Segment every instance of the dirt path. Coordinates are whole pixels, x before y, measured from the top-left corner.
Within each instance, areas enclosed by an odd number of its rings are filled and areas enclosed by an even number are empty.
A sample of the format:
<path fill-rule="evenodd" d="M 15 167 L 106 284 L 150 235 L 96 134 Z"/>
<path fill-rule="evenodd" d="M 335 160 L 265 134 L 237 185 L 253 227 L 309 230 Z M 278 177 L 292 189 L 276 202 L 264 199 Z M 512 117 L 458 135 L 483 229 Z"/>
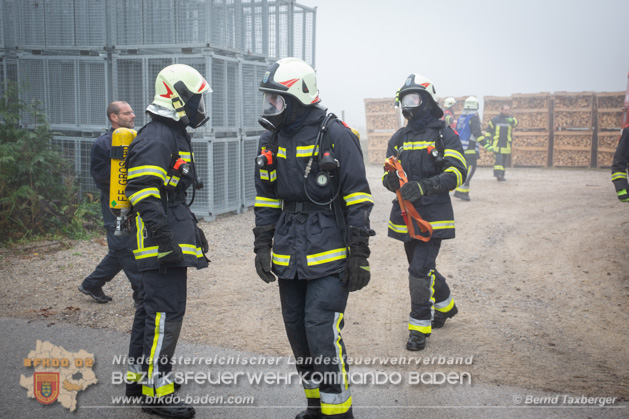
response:
<path fill-rule="evenodd" d="M 443 243 L 437 267 L 448 279 L 461 314 L 431 335 L 427 348 L 418 355 L 432 357 L 474 357 L 470 370 L 475 381 L 587 396 L 615 396 L 629 401 L 629 261 L 629 206 L 618 202 L 607 170 L 507 169 L 507 183 L 495 182 L 489 168 L 480 168 L 472 181 L 471 202 L 454 201 L 457 238 Z M 211 242 L 211 269 L 190 272 L 188 305 L 182 340 L 275 355 L 291 354 L 283 327 L 276 284 L 266 285 L 254 274 L 252 244 L 253 210 L 241 215 L 226 215 L 211 223 L 200 223 Z M 55 244 L 49 252 L 45 246 L 19 252 L 0 251 L 0 316 L 28 318 L 53 324 L 68 323 L 129 332 L 133 312 L 130 288 L 124 275 L 117 277 L 105 290 L 115 301 L 105 305 L 96 304 L 75 289 L 106 252 L 103 239 L 86 242 Z M 376 204 L 372 216 L 372 226 L 379 234 L 372 239 L 372 281 L 367 288 L 351 295 L 346 314 L 345 340 L 350 357 L 410 356 L 405 347 L 410 306 L 406 263 L 401 243 L 385 237 L 392 194 L 380 186 L 380 167 L 368 166 L 368 174 Z"/>

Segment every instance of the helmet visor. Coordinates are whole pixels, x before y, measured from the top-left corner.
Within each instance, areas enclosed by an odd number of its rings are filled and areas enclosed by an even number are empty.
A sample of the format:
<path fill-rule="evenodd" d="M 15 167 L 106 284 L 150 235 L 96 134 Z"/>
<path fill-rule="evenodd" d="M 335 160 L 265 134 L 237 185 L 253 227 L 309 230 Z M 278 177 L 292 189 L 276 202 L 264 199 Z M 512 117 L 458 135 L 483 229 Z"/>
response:
<path fill-rule="evenodd" d="M 278 115 L 284 111 L 286 107 L 286 103 L 284 99 L 281 95 L 274 93 L 264 93 L 263 98 L 263 115 L 267 116 L 271 116 Z"/>
<path fill-rule="evenodd" d="M 417 107 L 421 105 L 422 101 L 420 94 L 415 92 L 412 92 L 405 95 L 401 98 L 401 103 L 403 108 L 408 107 Z"/>

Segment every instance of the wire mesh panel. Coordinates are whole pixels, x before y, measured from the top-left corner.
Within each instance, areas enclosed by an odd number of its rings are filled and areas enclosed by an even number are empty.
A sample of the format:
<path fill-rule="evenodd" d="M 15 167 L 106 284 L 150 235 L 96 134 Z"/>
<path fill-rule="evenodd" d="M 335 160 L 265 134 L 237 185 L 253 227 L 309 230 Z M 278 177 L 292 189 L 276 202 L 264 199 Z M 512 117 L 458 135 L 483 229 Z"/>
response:
<path fill-rule="evenodd" d="M 109 16 L 110 16 L 110 43 L 117 48 L 138 48 L 142 46 L 143 42 L 143 0 L 110 0 Z"/>
<path fill-rule="evenodd" d="M 268 14 L 267 2 L 258 1 L 248 4 L 242 3 L 244 37 L 243 42 L 243 49 L 249 54 L 255 54 L 266 55 L 268 40 L 268 34 L 266 33 L 268 26 L 266 25 L 265 18 Z"/>
<path fill-rule="evenodd" d="M 0 98 L 2 98 L 4 94 L 5 88 L 5 83 L 6 63 L 4 57 L 4 55 L 0 53 Z"/>
<path fill-rule="evenodd" d="M 202 138 L 197 139 L 193 138 L 192 143 L 194 158 L 194 165 L 198 176 L 201 180 L 203 184 L 203 188 L 195 191 L 195 197 L 191 209 L 199 219 L 204 218 L 208 218 L 210 214 L 210 206 L 211 184 L 209 177 L 211 168 L 209 164 L 210 145 L 208 139 Z M 187 202 L 191 202 L 189 198 Z"/>
<path fill-rule="evenodd" d="M 49 122 L 52 127 L 57 125 L 75 127 L 78 125 L 77 116 L 77 100 L 75 100 L 77 90 L 76 81 L 77 62 L 73 60 L 50 58 L 48 61 L 48 79 L 47 86 L 49 91 L 48 98 L 48 113 L 50 118 Z M 72 101 L 67 99 L 69 95 L 73 97 Z"/>
<path fill-rule="evenodd" d="M 236 10 L 234 6 L 234 0 L 213 0 L 210 19 L 211 21 L 211 35 L 210 42 L 217 47 L 229 49 L 236 49 L 236 33 L 238 29 L 237 25 Z"/>
<path fill-rule="evenodd" d="M 213 197 L 210 210 L 210 215 L 213 216 L 231 211 L 241 211 L 241 169 L 240 164 L 241 160 L 239 139 L 233 138 L 229 139 L 216 139 L 211 141 L 212 151 L 212 155 Z"/>
<path fill-rule="evenodd" d="M 83 48 L 88 48 L 101 49 L 105 46 L 107 41 L 106 36 L 106 22 L 107 0 L 81 0 L 75 2 L 75 19 L 74 19 L 76 39 L 75 46 Z"/>
<path fill-rule="evenodd" d="M 128 102 L 134 111 L 136 116 L 135 121 L 135 126 L 139 128 L 146 123 L 146 117 L 144 111 L 146 109 L 147 103 L 145 96 L 145 92 L 154 91 L 153 84 L 148 84 L 148 80 L 143 79 L 143 60 L 138 57 L 129 58 L 127 57 L 117 57 L 113 59 L 113 98 L 110 100 L 122 100 Z"/>
<path fill-rule="evenodd" d="M 209 41 L 209 17 L 210 3 L 205 0 L 188 0 L 184 2 L 180 1 L 176 2 L 175 6 L 175 24 L 176 30 L 174 42 L 184 47 L 190 47 L 198 45 L 205 46 Z"/>
<path fill-rule="evenodd" d="M 143 13 L 143 19 L 142 23 L 144 28 L 144 45 L 159 45 L 172 44 L 175 40 L 175 26 L 173 20 L 175 13 L 175 0 L 151 0 L 150 4 L 145 3 Z"/>
<path fill-rule="evenodd" d="M 211 70 L 211 77 L 210 84 L 213 90 L 212 97 L 212 115 L 211 123 L 214 128 L 227 128 L 227 97 L 226 74 L 226 64 L 223 60 L 217 59 L 212 59 Z"/>
<path fill-rule="evenodd" d="M 38 59 L 17 59 L 18 75 L 18 81 L 20 85 L 20 99 L 26 102 L 38 101 L 41 105 L 40 110 L 48 114 L 46 95 L 46 86 L 45 77 L 44 60 Z M 24 113 L 21 116 L 23 125 L 27 126 L 33 126 L 35 121 L 31 115 Z"/>
<path fill-rule="evenodd" d="M 25 46 L 34 46 L 43 47 L 46 43 L 46 12 L 44 3 L 36 0 L 24 0 L 19 3 L 17 10 L 19 17 L 20 38 L 16 40 L 16 46 L 22 47 Z"/>
<path fill-rule="evenodd" d="M 242 157 L 243 195 L 243 206 L 246 207 L 253 206 L 255 202 L 256 191 L 255 188 L 255 171 L 256 167 L 255 162 L 255 157 L 257 156 L 258 148 L 259 136 L 257 137 L 245 137 L 243 140 L 242 151 L 243 149 Z"/>
<path fill-rule="evenodd" d="M 289 4 L 282 2 L 275 2 L 275 4 L 269 5 L 269 31 L 270 37 L 268 55 L 276 59 L 287 57 L 293 55 L 289 48 Z"/>
<path fill-rule="evenodd" d="M 79 190 L 80 196 L 83 197 L 87 192 L 94 193 L 98 192 L 98 189 L 91 175 L 91 151 L 93 143 L 97 138 L 77 138 L 79 155 L 78 164 L 75 170 L 80 185 Z"/>
<path fill-rule="evenodd" d="M 292 56 L 298 57 L 314 65 L 314 19 L 315 15 L 313 10 L 299 5 L 295 5 L 293 16 L 293 27 L 292 31 L 293 47 Z"/>
<path fill-rule="evenodd" d="M 242 92 L 243 98 L 242 102 L 243 118 L 243 128 L 246 130 L 261 129 L 257 121 L 262 112 L 262 94 L 259 90 L 259 86 L 265 71 L 267 67 L 265 63 L 248 63 L 244 62 L 242 66 Z"/>
<path fill-rule="evenodd" d="M 14 48 L 17 44 L 18 38 L 20 37 L 19 30 L 20 0 L 2 0 L 2 30 L 4 41 L 4 46 L 8 48 Z"/>
<path fill-rule="evenodd" d="M 83 127 L 88 127 L 101 128 L 107 125 L 107 118 L 105 112 L 108 102 L 107 92 L 109 91 L 108 86 L 107 68 L 104 60 L 100 59 L 98 60 L 79 60 L 79 125 Z"/>
<path fill-rule="evenodd" d="M 45 14 L 45 43 L 41 44 L 50 47 L 68 47 L 75 46 L 74 21 L 75 17 L 74 8 L 74 0 L 44 0 Z M 35 5 L 43 3 L 35 0 Z"/>

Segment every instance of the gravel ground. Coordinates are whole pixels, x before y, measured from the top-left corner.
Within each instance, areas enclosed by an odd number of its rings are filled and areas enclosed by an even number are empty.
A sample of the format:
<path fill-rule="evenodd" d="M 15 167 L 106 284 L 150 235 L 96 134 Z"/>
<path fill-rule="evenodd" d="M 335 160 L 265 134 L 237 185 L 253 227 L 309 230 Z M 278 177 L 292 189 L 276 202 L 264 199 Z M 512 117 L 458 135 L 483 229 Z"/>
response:
<path fill-rule="evenodd" d="M 443 243 L 437 267 L 448 279 L 460 313 L 432 335 L 423 354 L 429 357 L 474 357 L 470 370 L 476 382 L 591 396 L 610 396 L 629 401 L 629 309 L 629 278 L 627 256 L 629 245 L 629 206 L 617 202 L 608 170 L 580 170 L 523 168 L 507 169 L 507 182 L 495 182 L 489 168 L 479 168 L 472 182 L 472 202 L 454 201 L 457 238 Z M 188 342 L 271 355 L 290 355 L 290 349 L 283 327 L 276 282 L 267 286 L 255 274 L 252 249 L 253 210 L 244 213 L 219 216 L 215 221 L 199 223 L 210 241 L 210 269 L 189 272 L 189 299 L 181 340 Z M 20 249 L 0 249 L 0 315 L 56 324 L 69 324 L 129 332 L 134 311 L 129 283 L 123 273 L 105 287 L 105 291 L 114 301 L 100 306 L 76 289 L 106 253 L 104 236 L 91 241 L 36 243 Z M 401 244 L 385 236 L 392 195 L 380 185 L 381 168 L 368 165 L 368 174 L 376 204 L 370 220 L 378 235 L 372 239 L 372 280 L 368 287 L 349 296 L 344 336 L 350 357 L 409 356 L 405 349 L 409 305 L 407 265 Z"/>

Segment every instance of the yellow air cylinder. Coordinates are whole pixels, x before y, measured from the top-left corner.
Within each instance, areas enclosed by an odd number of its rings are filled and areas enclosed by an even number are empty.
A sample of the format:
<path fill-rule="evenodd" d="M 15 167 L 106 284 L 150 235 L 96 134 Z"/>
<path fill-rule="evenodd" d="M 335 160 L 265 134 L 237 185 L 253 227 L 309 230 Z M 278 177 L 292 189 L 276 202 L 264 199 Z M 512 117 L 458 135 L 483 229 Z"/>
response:
<path fill-rule="evenodd" d="M 110 194 L 109 205 L 115 215 L 120 215 L 122 209 L 129 209 L 131 205 L 126 197 L 125 192 L 127 181 L 127 170 L 125 166 L 125 161 L 129 146 L 137 133 L 134 129 L 120 128 L 114 131 L 112 135 L 111 169 L 110 180 Z"/>

